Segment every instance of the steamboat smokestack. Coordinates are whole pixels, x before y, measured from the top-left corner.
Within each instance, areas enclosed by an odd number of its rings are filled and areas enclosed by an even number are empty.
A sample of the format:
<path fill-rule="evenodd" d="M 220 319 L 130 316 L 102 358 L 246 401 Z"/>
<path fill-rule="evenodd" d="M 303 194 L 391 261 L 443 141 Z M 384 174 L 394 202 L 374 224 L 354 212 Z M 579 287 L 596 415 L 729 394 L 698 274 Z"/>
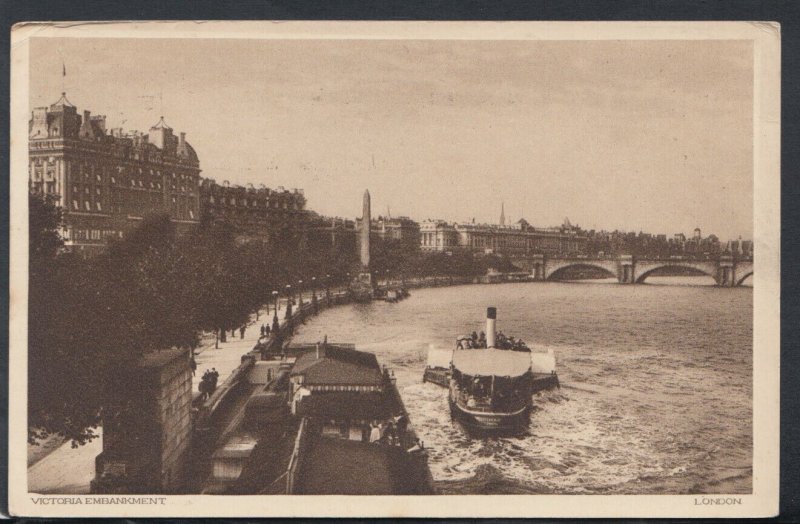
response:
<path fill-rule="evenodd" d="M 486 348 L 494 348 L 496 341 L 496 307 L 487 307 L 486 332 Z"/>

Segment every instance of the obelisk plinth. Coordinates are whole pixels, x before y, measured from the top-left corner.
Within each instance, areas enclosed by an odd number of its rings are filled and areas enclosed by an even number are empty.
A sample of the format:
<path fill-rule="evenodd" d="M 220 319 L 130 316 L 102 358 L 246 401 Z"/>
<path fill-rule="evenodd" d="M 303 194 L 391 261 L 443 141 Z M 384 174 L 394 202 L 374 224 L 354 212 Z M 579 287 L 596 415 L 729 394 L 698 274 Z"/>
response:
<path fill-rule="evenodd" d="M 360 252 L 360 259 L 363 271 L 369 272 L 370 252 L 370 241 L 371 219 L 371 199 L 369 191 L 365 190 L 363 197 L 363 208 L 361 225 Z"/>

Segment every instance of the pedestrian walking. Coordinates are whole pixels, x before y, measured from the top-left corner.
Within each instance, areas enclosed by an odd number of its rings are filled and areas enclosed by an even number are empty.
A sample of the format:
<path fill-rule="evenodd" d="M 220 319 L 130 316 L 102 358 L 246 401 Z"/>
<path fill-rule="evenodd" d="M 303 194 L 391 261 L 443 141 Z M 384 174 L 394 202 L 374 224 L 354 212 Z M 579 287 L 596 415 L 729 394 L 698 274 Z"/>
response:
<path fill-rule="evenodd" d="M 212 393 L 216 390 L 219 374 L 215 368 L 212 368 L 212 369 L 209 374 L 210 389 L 210 393 Z"/>
<path fill-rule="evenodd" d="M 246 327 L 245 325 L 242 325 L 239 330 L 240 332 L 240 339 L 243 339 Z"/>
<path fill-rule="evenodd" d="M 192 354 L 190 358 L 190 365 L 193 378 L 196 374 L 197 364 L 193 354 Z"/>

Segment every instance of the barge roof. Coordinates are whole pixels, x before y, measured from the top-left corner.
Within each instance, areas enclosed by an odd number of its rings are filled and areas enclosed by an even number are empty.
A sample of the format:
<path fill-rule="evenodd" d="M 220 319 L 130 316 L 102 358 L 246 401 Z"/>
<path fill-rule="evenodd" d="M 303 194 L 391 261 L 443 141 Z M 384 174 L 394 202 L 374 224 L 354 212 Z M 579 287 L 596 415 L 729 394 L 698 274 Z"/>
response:
<path fill-rule="evenodd" d="M 291 372 L 292 376 L 303 375 L 306 384 L 323 385 L 362 385 L 379 386 L 383 384 L 383 377 L 377 359 L 374 354 L 340 346 L 320 345 L 319 350 L 315 349 L 307 352 L 298 357 Z"/>

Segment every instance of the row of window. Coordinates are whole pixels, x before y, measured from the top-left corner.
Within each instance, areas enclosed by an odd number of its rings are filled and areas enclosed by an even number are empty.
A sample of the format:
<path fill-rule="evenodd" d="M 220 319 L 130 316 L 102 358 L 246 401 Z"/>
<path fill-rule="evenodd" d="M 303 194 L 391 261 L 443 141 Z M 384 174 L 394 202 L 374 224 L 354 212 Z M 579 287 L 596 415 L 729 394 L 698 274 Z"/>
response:
<path fill-rule="evenodd" d="M 63 235 L 65 240 L 72 241 L 84 241 L 93 240 L 98 241 L 110 238 L 123 238 L 123 232 L 118 230 L 102 229 L 90 229 L 66 228 Z"/>
<path fill-rule="evenodd" d="M 290 203 L 286 201 L 281 202 L 280 200 L 259 200 L 255 199 L 251 200 L 246 199 L 238 199 L 239 204 L 245 207 L 264 207 L 278 209 L 299 209 L 299 204 L 295 202 Z M 220 197 L 218 202 L 222 205 L 229 205 L 233 206 L 237 205 L 237 199 L 234 197 Z M 212 204 L 217 203 L 217 199 L 213 195 L 209 195 L 207 201 Z M 263 201 L 263 205 L 259 203 Z"/>
<path fill-rule="evenodd" d="M 90 200 L 72 199 L 72 211 L 85 211 L 90 212 L 94 211 L 101 212 L 103 211 L 103 207 L 101 201 L 95 201 L 94 209 Z M 83 206 L 84 207 L 80 206 L 82 201 Z"/>

